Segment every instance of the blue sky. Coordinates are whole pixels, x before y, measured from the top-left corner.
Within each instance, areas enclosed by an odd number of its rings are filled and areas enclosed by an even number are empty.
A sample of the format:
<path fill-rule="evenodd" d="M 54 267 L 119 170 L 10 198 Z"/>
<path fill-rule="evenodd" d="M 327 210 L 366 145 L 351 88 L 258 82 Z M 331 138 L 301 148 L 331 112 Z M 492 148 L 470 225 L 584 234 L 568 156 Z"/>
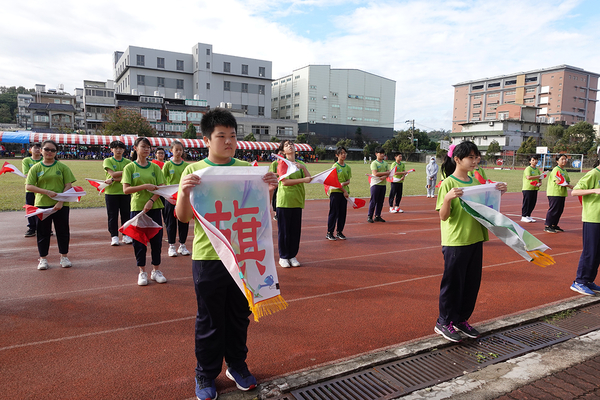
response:
<path fill-rule="evenodd" d="M 111 58 L 113 52 L 131 45 L 188 53 L 197 42 L 212 43 L 214 52 L 270 60 L 273 64 L 273 79 L 310 64 L 327 64 L 334 68 L 355 68 L 396 80 L 395 128 L 406 128 L 405 120 L 413 118 L 420 129 L 450 129 L 452 120 L 453 84 L 469 80 L 567 64 L 600 74 L 600 27 L 600 0 L 513 0 L 493 1 L 457 0 L 451 1 L 433 0 L 382 1 L 374 2 L 329 0 L 222 0 L 218 2 L 179 1 L 157 8 L 141 0 L 84 2 L 72 0 L 13 2 L 3 6 L 3 23 L 0 27 L 0 86 L 22 85 L 29 88 L 40 82 L 52 88 L 62 83 L 70 93 L 85 80 L 112 80 Z"/>

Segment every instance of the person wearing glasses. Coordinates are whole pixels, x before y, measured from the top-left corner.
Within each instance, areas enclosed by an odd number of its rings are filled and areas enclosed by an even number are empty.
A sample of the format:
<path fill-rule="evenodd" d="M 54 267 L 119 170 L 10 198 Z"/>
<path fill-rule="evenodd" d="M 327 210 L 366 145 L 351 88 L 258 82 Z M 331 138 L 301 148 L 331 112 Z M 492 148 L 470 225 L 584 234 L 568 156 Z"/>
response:
<path fill-rule="evenodd" d="M 70 168 L 55 158 L 58 148 L 57 144 L 51 140 L 47 140 L 42 143 L 42 161 L 35 164 L 29 169 L 26 181 L 26 190 L 35 193 L 35 206 L 39 208 L 53 208 L 56 212 L 37 222 L 37 242 L 39 257 L 38 270 L 45 270 L 49 267 L 47 259 L 49 251 L 52 224 L 54 224 L 60 257 L 60 265 L 64 268 L 70 268 L 72 264 L 68 257 L 70 237 L 69 220 L 69 203 L 52 200 L 56 195 L 70 189 L 76 180 Z"/>

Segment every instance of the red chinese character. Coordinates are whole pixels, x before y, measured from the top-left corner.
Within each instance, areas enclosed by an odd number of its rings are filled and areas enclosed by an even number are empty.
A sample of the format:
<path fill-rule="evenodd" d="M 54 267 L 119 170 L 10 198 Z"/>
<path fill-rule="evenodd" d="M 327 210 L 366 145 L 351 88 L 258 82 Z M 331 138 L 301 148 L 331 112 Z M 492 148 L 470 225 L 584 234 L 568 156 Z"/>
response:
<path fill-rule="evenodd" d="M 216 213 L 205 213 L 205 219 L 211 223 L 215 223 L 216 228 L 224 235 L 229 242 L 231 242 L 231 230 L 227 229 L 221 229 L 220 222 L 225 221 L 229 221 L 231 218 L 231 212 L 222 212 L 222 202 L 218 200 L 215 204 Z"/>
<path fill-rule="evenodd" d="M 257 235 L 257 229 L 261 226 L 261 222 L 252 217 L 250 221 L 245 222 L 240 218 L 238 218 L 231 228 L 238 233 L 238 238 L 240 253 L 237 257 L 239 262 L 249 259 L 258 260 L 263 260 L 266 252 L 265 250 L 258 250 Z M 240 209 L 238 201 L 234 199 L 234 216 L 237 217 L 250 214 L 258 214 L 259 208 L 255 207 Z"/>

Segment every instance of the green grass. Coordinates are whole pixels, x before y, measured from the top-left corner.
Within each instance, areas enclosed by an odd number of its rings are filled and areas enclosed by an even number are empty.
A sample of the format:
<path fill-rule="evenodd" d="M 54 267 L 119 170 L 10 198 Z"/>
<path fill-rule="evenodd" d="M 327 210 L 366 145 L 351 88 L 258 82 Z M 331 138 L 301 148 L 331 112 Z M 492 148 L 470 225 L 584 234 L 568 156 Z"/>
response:
<path fill-rule="evenodd" d="M 103 179 L 104 175 L 102 167 L 102 161 L 88 160 L 65 160 L 64 163 L 69 166 L 77 179 L 75 185 L 83 187 L 88 194 L 82 198 L 80 203 L 71 203 L 72 208 L 88 208 L 105 206 L 103 195 L 98 195 L 96 190 L 84 178 Z M 0 175 L 0 211 L 21 210 L 24 203 L 24 179 L 14 174 L 9 173 Z M 352 169 L 353 178 L 351 179 L 350 192 L 353 197 L 370 197 L 370 190 L 366 175 L 371 172 L 369 166 L 360 161 L 348 162 Z M 407 196 L 416 195 L 425 195 L 426 174 L 425 170 L 426 164 L 418 163 L 406 163 L 406 169 L 413 169 L 417 170 L 406 177 L 403 189 L 403 195 Z M 523 170 L 502 170 L 486 169 L 487 177 L 494 181 L 507 182 L 509 192 L 521 192 Z M 306 199 L 327 199 L 322 185 L 318 184 L 306 184 Z M 333 161 L 322 161 L 318 163 L 307 163 L 309 171 L 312 175 L 332 167 Z M 21 159 L 0 159 L 0 165 L 7 161 L 21 169 Z M 572 183 L 576 183 L 585 173 L 569 173 Z M 546 181 L 545 179 L 541 190 L 546 191 Z M 269 165 L 267 162 L 260 165 Z"/>

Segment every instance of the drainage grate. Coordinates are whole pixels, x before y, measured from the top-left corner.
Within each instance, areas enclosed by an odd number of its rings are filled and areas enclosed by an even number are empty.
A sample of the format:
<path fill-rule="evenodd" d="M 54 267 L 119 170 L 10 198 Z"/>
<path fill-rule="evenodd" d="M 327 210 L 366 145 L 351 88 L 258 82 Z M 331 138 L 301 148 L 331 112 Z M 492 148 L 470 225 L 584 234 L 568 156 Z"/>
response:
<path fill-rule="evenodd" d="M 380 374 L 373 370 L 369 370 L 364 372 L 355 374 L 345 377 L 328 381 L 315 385 L 297 390 L 291 392 L 295 399 L 300 400 L 362 400 L 390 399 L 395 398 L 402 394 L 402 390 L 395 385 L 388 381 Z"/>
<path fill-rule="evenodd" d="M 547 322 L 550 324 L 569 331 L 577 335 L 585 334 L 600 328 L 600 315 L 587 312 L 587 309 L 583 309 L 575 312 L 573 314 L 566 318 L 559 320 L 552 320 Z"/>
<path fill-rule="evenodd" d="M 495 363 L 509 359 L 522 354 L 530 350 L 530 348 L 522 344 L 507 340 L 499 335 L 495 334 L 471 342 L 467 342 L 460 346 L 452 346 L 446 350 L 458 358 L 462 358 L 468 361 L 470 365 L 469 371 L 473 371 Z"/>
<path fill-rule="evenodd" d="M 600 316 L 600 304 L 596 304 L 596 305 L 591 306 L 581 309 L 581 311 L 596 315 Z"/>
<path fill-rule="evenodd" d="M 498 335 L 530 347 L 528 350 L 535 350 L 570 339 L 575 336 L 574 335 L 557 327 L 541 322 L 537 322 L 499 333 L 501 334 Z"/>

